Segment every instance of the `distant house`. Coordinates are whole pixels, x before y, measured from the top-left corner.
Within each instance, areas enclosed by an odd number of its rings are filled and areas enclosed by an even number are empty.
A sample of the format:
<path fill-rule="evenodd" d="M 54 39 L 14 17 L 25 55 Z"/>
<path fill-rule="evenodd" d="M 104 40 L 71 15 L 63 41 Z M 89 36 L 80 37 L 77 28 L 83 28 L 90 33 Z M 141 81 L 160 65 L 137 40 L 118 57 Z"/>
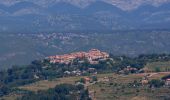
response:
<path fill-rule="evenodd" d="M 69 71 L 65 71 L 64 74 L 69 75 L 72 73 Z"/>
<path fill-rule="evenodd" d="M 79 70 L 76 70 L 72 71 L 65 71 L 64 74 L 66 76 L 81 76 L 82 74 L 83 73 Z"/>
<path fill-rule="evenodd" d="M 143 80 L 141 81 L 142 85 L 146 85 L 150 82 L 147 80 Z"/>
<path fill-rule="evenodd" d="M 130 66 L 126 66 L 128 67 L 123 70 L 129 71 L 133 73 L 135 73 L 137 70 L 137 68 L 134 68 Z"/>
<path fill-rule="evenodd" d="M 80 70 L 75 70 L 71 72 L 71 75 L 75 76 L 79 76 L 83 74 L 82 73 Z"/>
<path fill-rule="evenodd" d="M 148 75 L 147 75 L 143 77 L 141 81 L 141 84 L 144 85 L 148 85 L 149 82 Z"/>
<path fill-rule="evenodd" d="M 39 75 L 38 77 L 35 73 L 34 77 L 35 79 L 39 79 Z"/>
<path fill-rule="evenodd" d="M 89 60 L 88 61 L 91 63 L 89 64 L 98 64 L 99 62 L 99 60 L 103 59 L 103 60 L 108 58 L 109 56 L 109 54 L 105 52 L 100 52 L 102 51 L 95 49 L 93 49 L 88 52 L 76 52 L 69 54 L 59 55 L 47 57 L 46 59 L 50 60 L 50 63 L 55 63 L 64 64 L 68 64 L 72 62 L 73 60 L 77 58 L 77 59 L 81 59 L 85 58 Z M 83 63 L 83 61 L 78 62 L 81 63 Z"/>
<path fill-rule="evenodd" d="M 105 82 L 109 82 L 110 80 L 110 78 L 109 77 L 105 77 L 100 81 Z"/>
<path fill-rule="evenodd" d="M 120 74 L 125 74 L 134 73 L 138 73 L 138 69 L 136 68 L 130 67 L 132 66 L 128 66 L 122 70 L 119 71 Z"/>
<path fill-rule="evenodd" d="M 76 82 L 75 86 L 76 85 L 84 85 L 84 84 L 80 82 Z"/>
<path fill-rule="evenodd" d="M 170 78 L 168 78 L 167 80 L 166 78 L 165 85 L 170 86 Z"/>
<path fill-rule="evenodd" d="M 84 79 L 86 84 L 91 82 L 93 80 L 89 77 L 85 77 Z"/>
<path fill-rule="evenodd" d="M 168 86 L 170 86 L 170 75 L 166 75 L 168 76 L 164 76 L 162 79 L 164 82 L 165 80 L 165 85 Z"/>
<path fill-rule="evenodd" d="M 87 72 L 88 71 L 90 73 L 97 74 L 97 70 L 94 68 L 88 68 Z"/>

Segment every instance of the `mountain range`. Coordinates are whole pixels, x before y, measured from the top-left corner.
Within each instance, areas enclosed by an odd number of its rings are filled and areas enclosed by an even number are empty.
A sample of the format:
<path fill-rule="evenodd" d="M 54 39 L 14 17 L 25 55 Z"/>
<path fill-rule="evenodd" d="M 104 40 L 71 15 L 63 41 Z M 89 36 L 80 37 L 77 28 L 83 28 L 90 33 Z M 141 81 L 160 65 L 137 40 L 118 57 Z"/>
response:
<path fill-rule="evenodd" d="M 76 31 L 80 32 L 89 31 L 111 31 L 115 30 L 148 29 L 169 29 L 170 23 L 170 0 L 47 0 L 0 0 L 0 32 L 65 32 Z"/>

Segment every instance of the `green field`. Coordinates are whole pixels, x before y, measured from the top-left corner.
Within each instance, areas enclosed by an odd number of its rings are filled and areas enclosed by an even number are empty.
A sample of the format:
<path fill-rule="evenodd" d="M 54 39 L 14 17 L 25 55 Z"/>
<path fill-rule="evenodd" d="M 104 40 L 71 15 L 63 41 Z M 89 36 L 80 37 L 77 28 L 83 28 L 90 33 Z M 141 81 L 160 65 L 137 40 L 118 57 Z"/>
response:
<path fill-rule="evenodd" d="M 50 81 L 46 80 L 40 81 L 32 84 L 19 87 L 21 89 L 32 91 L 45 90 L 50 89 L 48 88 L 53 88 L 57 85 L 65 83 L 71 84 L 75 84 L 75 80 L 76 81 L 80 80 L 81 77 L 72 77 L 68 78 L 63 78 L 55 79 Z"/>
<path fill-rule="evenodd" d="M 110 76 L 110 77 L 114 78 L 111 81 L 107 82 L 100 82 L 94 85 L 92 85 L 88 87 L 92 94 L 93 94 L 93 98 L 96 100 L 163 100 L 162 96 L 163 97 L 170 93 L 170 89 L 166 88 L 159 88 L 151 89 L 147 87 L 143 86 L 144 87 L 128 87 L 129 82 L 130 83 L 133 83 L 135 80 L 139 82 L 145 74 L 135 74 L 137 75 L 119 76 L 121 75 L 115 76 L 116 75 Z M 167 75 L 169 73 L 159 73 L 155 74 L 151 77 L 148 79 L 159 79 L 163 76 Z"/>
<path fill-rule="evenodd" d="M 163 97 L 170 93 L 170 89 L 162 87 L 163 88 L 157 88 L 151 89 L 147 87 L 144 86 L 140 87 L 128 87 L 129 82 L 130 83 L 133 83 L 135 80 L 139 82 L 146 74 L 147 73 L 142 73 L 144 74 L 135 74 L 127 75 L 109 74 L 99 74 L 97 75 L 98 79 L 98 82 L 95 84 L 88 84 L 86 85 L 89 90 L 90 94 L 94 100 L 163 100 Z M 83 77 L 85 77 L 87 76 L 84 76 L 80 77 L 67 77 L 56 79 L 49 81 L 45 80 L 37 82 L 32 84 L 19 87 L 17 87 L 24 90 L 35 91 L 42 90 L 46 90 L 50 88 L 54 88 L 57 85 L 65 83 L 71 84 L 75 84 L 75 80 L 76 81 Z M 165 72 L 167 73 L 160 72 L 162 73 L 150 73 L 150 75 L 149 80 L 154 79 L 159 79 L 164 76 L 170 74 L 170 72 Z M 16 98 L 21 96 L 18 95 L 12 94 L 11 94 L 10 95 L 3 97 L 6 100 L 13 100 L 10 98 L 14 97 Z M 107 82 L 103 80 L 104 78 L 104 77 L 108 77 L 112 78 Z M 148 72 L 147 74 L 149 74 Z"/>
<path fill-rule="evenodd" d="M 163 72 L 166 71 L 170 71 L 170 61 L 165 62 L 167 61 L 163 62 L 155 62 L 149 63 L 144 67 L 148 69 L 149 69 L 149 70 L 154 72 L 157 71 Z"/>

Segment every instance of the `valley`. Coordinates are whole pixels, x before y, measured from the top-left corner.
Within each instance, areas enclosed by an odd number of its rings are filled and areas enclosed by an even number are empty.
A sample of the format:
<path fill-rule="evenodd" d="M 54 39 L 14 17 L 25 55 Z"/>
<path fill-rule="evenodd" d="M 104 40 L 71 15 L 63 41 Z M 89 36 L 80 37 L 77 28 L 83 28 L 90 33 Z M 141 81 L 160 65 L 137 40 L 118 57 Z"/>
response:
<path fill-rule="evenodd" d="M 115 56 L 106 52 L 95 49 L 93 49 L 86 52 L 81 51 L 77 52 L 73 52 L 69 54 L 57 55 L 50 56 L 42 59 L 31 61 L 33 62 L 29 64 L 24 66 L 15 66 L 6 70 L 0 72 L 0 99 L 4 100 L 10 100 L 14 99 L 18 100 L 32 100 L 49 98 L 48 99 L 52 98 L 69 99 L 67 96 L 74 98 L 79 98 L 85 100 L 104 100 L 102 99 L 110 100 L 114 99 L 119 100 L 127 100 L 125 99 L 139 100 L 137 99 L 143 100 L 147 99 L 152 100 L 164 100 L 169 99 L 169 95 L 170 77 L 169 67 L 170 55 L 166 54 L 154 54 L 142 55 L 132 58 L 124 56 Z"/>
<path fill-rule="evenodd" d="M 170 100 L 170 26 L 170 0 L 0 0 L 0 100 Z"/>
<path fill-rule="evenodd" d="M 140 31 L 117 31 L 110 33 L 111 32 L 99 33 L 53 33 L 25 34 L 22 33 L 18 34 L 0 34 L 0 69 L 6 69 L 12 66 L 13 65 L 23 65 L 28 64 L 33 60 L 37 59 L 41 59 L 45 57 L 54 55 L 58 54 L 62 54 L 69 53 L 77 51 L 87 51 L 92 48 L 95 48 L 106 51 L 114 55 L 125 55 L 134 57 L 135 56 L 142 54 L 164 53 L 169 53 L 170 48 L 169 47 L 169 43 L 170 33 L 167 29 L 167 31 L 142 31 L 138 30 Z"/>

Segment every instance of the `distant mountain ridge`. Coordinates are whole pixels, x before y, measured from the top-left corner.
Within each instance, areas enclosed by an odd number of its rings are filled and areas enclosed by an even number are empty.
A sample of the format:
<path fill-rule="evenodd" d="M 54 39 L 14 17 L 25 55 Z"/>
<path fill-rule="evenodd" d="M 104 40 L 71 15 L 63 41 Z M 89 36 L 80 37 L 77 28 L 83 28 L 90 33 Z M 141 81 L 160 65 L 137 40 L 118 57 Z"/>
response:
<path fill-rule="evenodd" d="M 80 32 L 84 31 L 107 30 L 109 31 L 116 30 L 143 29 L 169 29 L 170 21 L 170 5 L 169 0 L 123 0 L 85 0 L 47 0 L 49 1 L 43 0 L 0 0 L 0 32 L 22 32 L 23 30 L 27 32 L 43 32 L 68 31 L 66 32 L 73 31 L 80 31 Z"/>
<path fill-rule="evenodd" d="M 17 3 L 25 1 L 30 2 L 31 2 L 40 6 L 47 7 L 48 7 L 54 4 L 63 2 L 68 3 L 81 8 L 84 8 L 97 1 L 100 1 L 108 3 L 116 6 L 122 9 L 127 10 L 134 9 L 144 4 L 149 4 L 154 6 L 158 6 L 163 4 L 166 3 L 170 2 L 169 0 L 47 0 L 49 1 L 45 0 L 0 0 L 0 4 L 3 4 L 8 6 L 15 5 Z"/>

